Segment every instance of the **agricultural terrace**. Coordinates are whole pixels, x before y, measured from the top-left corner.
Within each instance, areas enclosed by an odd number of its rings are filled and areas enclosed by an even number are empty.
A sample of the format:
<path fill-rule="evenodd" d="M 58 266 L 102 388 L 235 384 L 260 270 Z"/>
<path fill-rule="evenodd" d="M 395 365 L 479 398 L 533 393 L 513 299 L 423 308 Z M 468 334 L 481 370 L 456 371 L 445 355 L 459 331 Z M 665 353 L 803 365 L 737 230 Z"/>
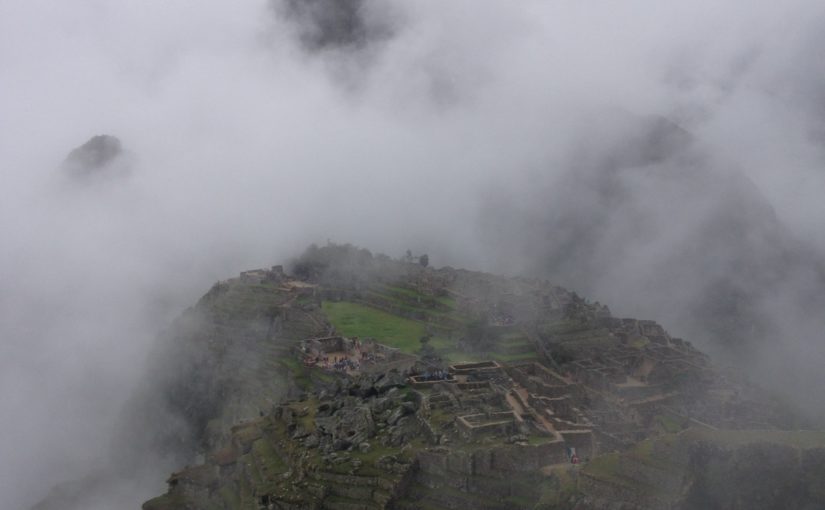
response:
<path fill-rule="evenodd" d="M 469 320 L 455 309 L 455 301 L 449 297 L 437 298 L 420 294 L 413 290 L 395 286 L 375 286 L 360 302 L 344 301 L 323 301 L 322 309 L 339 334 L 348 337 L 373 338 L 383 344 L 397 348 L 406 353 L 417 354 L 421 348 L 420 340 L 429 330 L 432 335 L 430 344 L 442 358 L 449 362 L 486 360 L 491 359 L 506 362 L 531 361 L 537 359 L 532 343 L 514 328 L 504 328 L 491 352 L 469 352 L 459 348 L 459 340 L 466 336 Z"/>

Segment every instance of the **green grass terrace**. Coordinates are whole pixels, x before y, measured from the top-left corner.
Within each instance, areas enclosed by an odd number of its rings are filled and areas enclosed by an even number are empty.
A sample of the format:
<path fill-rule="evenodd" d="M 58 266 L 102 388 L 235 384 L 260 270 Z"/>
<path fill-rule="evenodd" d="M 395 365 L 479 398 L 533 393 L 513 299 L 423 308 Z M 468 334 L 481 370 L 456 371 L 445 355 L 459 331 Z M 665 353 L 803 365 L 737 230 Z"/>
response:
<path fill-rule="evenodd" d="M 416 355 L 421 349 L 420 339 L 427 333 L 427 323 L 386 312 L 364 304 L 345 301 L 324 301 L 321 306 L 329 321 L 341 335 L 348 337 L 373 338 L 380 343 L 399 349 L 403 352 Z M 502 336 L 496 349 L 489 353 L 469 353 L 458 349 L 458 341 L 465 333 L 464 329 L 453 330 L 452 335 L 433 327 L 436 333 L 431 339 L 430 344 L 446 362 L 495 360 L 509 363 L 536 360 L 536 355 L 529 341 L 519 333 L 508 333 Z"/>

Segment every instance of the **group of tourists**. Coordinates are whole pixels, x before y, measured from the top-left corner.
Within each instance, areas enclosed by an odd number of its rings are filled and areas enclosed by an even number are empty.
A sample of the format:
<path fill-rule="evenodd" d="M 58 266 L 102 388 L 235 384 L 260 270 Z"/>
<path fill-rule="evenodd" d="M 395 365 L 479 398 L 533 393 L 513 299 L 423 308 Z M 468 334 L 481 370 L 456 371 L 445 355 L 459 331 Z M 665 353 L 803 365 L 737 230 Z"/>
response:
<path fill-rule="evenodd" d="M 427 369 L 423 372 L 419 372 L 414 369 L 410 371 L 409 375 L 417 377 L 418 380 L 423 381 L 440 381 L 447 380 L 452 378 L 451 374 L 447 370 L 439 369 Z"/>
<path fill-rule="evenodd" d="M 355 370 L 360 368 L 360 362 L 356 359 L 352 359 L 347 356 L 332 356 L 334 357 L 316 355 L 318 356 L 304 357 L 304 364 L 309 367 L 316 366 L 320 366 L 326 369 L 333 369 L 339 371 Z"/>
<path fill-rule="evenodd" d="M 360 366 L 360 361 L 351 359 L 347 356 L 344 356 L 339 359 L 335 356 L 332 366 L 333 369 L 340 372 L 345 372 L 348 370 L 357 370 Z M 328 361 L 325 367 L 330 369 Z"/>

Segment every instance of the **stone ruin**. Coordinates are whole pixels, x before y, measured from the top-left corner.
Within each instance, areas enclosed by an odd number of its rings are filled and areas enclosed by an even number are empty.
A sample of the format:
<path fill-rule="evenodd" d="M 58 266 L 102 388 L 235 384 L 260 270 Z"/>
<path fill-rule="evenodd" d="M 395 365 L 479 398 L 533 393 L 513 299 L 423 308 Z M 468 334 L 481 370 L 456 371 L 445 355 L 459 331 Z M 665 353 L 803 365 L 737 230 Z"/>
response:
<path fill-rule="evenodd" d="M 450 379 L 422 385 L 411 378 L 410 382 L 423 393 L 423 413 L 434 428 L 445 427 L 449 431 L 437 441 L 442 444 L 453 442 L 484 442 L 494 438 L 511 443 L 541 445 L 548 464 L 566 461 L 565 454 L 571 447 L 588 456 L 593 455 L 596 449 L 591 429 L 593 425 L 577 408 L 577 387 L 560 375 L 537 363 L 505 366 L 495 361 L 452 364 L 449 368 Z"/>
<path fill-rule="evenodd" d="M 305 340 L 301 348 L 306 364 L 334 370 L 324 359 L 358 361 L 341 371 L 348 375 L 397 369 L 407 375 L 407 385 L 422 394 L 424 415 L 433 428 L 446 427 L 437 441 L 483 441 L 487 438 L 515 438 L 515 442 L 554 444 L 561 451 L 574 444 L 577 450 L 591 456 L 595 451 L 622 448 L 656 433 L 656 417 L 665 417 L 677 423 L 696 423 L 707 426 L 724 423 L 732 413 L 726 401 L 696 399 L 697 395 L 724 384 L 716 379 L 707 357 L 682 340 L 670 337 L 656 322 L 601 317 L 596 320 L 607 340 L 593 346 L 583 342 L 575 358 L 553 368 L 538 362 L 503 364 L 492 360 L 452 364 L 445 369 L 416 362 L 416 358 L 368 339 L 363 340 L 334 336 Z M 752 423 L 760 422 L 758 409 L 740 403 L 740 415 L 753 414 Z M 553 351 L 553 338 L 539 338 L 537 346 Z"/>
<path fill-rule="evenodd" d="M 271 269 L 257 269 L 244 271 L 240 273 L 239 278 L 242 283 L 250 285 L 258 285 L 266 283 L 282 284 L 291 281 L 291 280 L 285 273 L 282 265 L 271 266 Z"/>
<path fill-rule="evenodd" d="M 299 351 L 305 366 L 314 367 L 335 371 L 349 375 L 356 375 L 360 373 L 375 373 L 396 370 L 407 372 L 417 361 L 416 357 L 402 352 L 398 349 L 381 344 L 372 339 L 349 338 L 338 335 L 331 336 L 312 338 L 302 341 L 299 347 Z"/>

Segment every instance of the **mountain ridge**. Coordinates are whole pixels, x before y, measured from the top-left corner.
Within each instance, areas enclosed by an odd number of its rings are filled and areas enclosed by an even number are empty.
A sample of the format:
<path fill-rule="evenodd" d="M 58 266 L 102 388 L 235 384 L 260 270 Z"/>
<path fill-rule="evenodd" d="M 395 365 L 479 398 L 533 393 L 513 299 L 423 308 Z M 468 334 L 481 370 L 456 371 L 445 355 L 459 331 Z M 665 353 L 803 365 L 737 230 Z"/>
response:
<path fill-rule="evenodd" d="M 695 501 L 723 501 L 725 494 L 707 483 L 695 466 L 727 461 L 729 455 L 762 455 L 735 444 L 735 437 L 757 437 L 757 443 L 790 444 L 800 455 L 816 457 L 825 445 L 821 432 L 793 432 L 811 425 L 784 403 L 755 386 L 713 366 L 709 358 L 653 321 L 613 317 L 607 307 L 540 279 L 503 277 L 461 269 L 425 267 L 424 258 L 408 255 L 397 261 L 352 245 L 312 247 L 288 266 L 246 271 L 216 284 L 169 328 L 155 358 L 152 384 L 130 402 L 123 424 L 129 445 L 170 454 L 180 468 L 168 480 L 169 492 L 145 502 L 143 510 L 310 508 L 362 509 L 385 508 L 614 508 L 618 500 L 626 508 L 697 508 Z M 794 487 L 795 501 L 820 501 L 816 481 Z M 663 490 L 650 491 L 651 480 L 661 480 Z M 747 492 L 745 477 L 735 478 L 739 490 Z M 672 466 L 657 459 L 663 455 L 672 458 Z M 37 510 L 50 509 L 49 497 Z"/>

